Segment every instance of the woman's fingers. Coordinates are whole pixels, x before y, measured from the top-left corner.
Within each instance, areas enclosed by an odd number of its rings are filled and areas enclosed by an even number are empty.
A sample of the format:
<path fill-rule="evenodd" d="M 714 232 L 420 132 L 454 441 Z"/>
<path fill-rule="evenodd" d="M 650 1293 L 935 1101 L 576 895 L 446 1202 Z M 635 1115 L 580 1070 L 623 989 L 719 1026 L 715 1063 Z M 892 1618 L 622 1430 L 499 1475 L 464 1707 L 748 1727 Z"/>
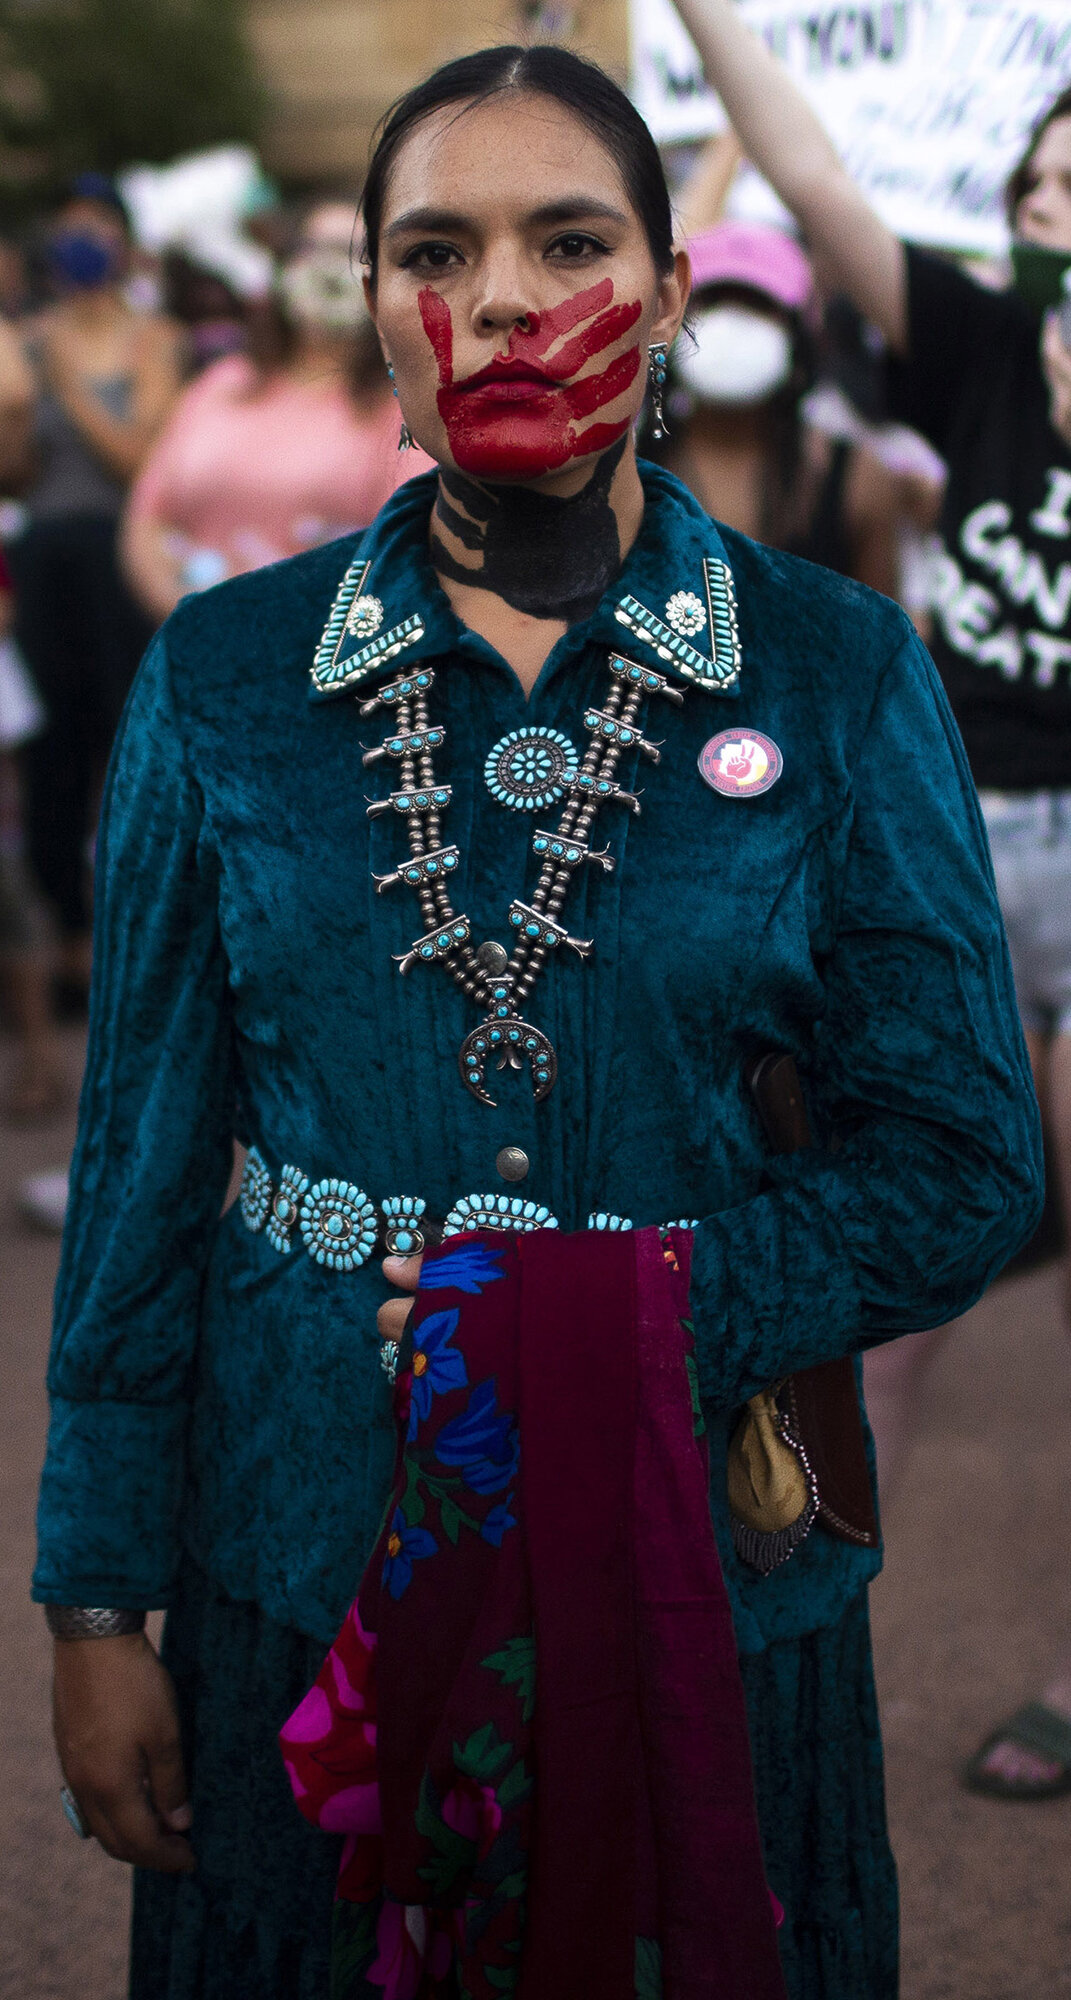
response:
<path fill-rule="evenodd" d="M 55 1649 L 54 1704 L 56 1741 L 63 1773 L 92 1834 L 114 1859 L 167 1872 L 190 1872 L 196 1865 L 189 1841 L 182 1837 L 182 1824 L 189 1821 L 176 1703 L 170 1677 L 143 1634 L 125 1637 L 57 1641 Z"/>
<path fill-rule="evenodd" d="M 93 1834 L 112 1857 L 131 1865 L 169 1873 L 193 1872 L 196 1862 L 188 1839 L 164 1826 L 151 1798 L 144 1759 L 124 1772 L 114 1774 L 105 1792 L 73 1789 Z"/>
<path fill-rule="evenodd" d="M 171 1834 L 187 1833 L 193 1821 L 173 1689 L 168 1676 L 158 1689 L 159 1717 L 156 1729 L 147 1738 L 145 1744 L 149 1798 L 160 1820 Z"/>
<path fill-rule="evenodd" d="M 389 1299 L 378 1309 L 377 1326 L 381 1341 L 401 1341 L 412 1308 L 411 1295 L 417 1291 L 423 1256 L 388 1256 L 383 1262 L 383 1272 L 388 1282 L 397 1288 L 404 1296 Z"/>
<path fill-rule="evenodd" d="M 377 1315 L 377 1325 L 380 1341 L 400 1341 L 404 1334 L 407 1322 L 413 1310 L 411 1299 L 407 1296 L 390 1298 L 379 1308 Z"/>
<path fill-rule="evenodd" d="M 384 1258 L 382 1269 L 387 1281 L 399 1290 L 411 1293 L 416 1293 L 423 1261 L 423 1255 L 406 1257 L 395 1255 Z"/>

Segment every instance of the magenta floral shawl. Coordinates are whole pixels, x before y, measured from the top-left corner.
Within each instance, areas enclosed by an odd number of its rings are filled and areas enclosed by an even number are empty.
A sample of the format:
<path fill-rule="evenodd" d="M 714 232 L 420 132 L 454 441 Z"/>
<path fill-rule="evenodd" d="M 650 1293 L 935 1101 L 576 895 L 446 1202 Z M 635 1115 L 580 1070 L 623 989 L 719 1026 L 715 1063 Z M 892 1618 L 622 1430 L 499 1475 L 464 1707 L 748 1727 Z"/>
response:
<path fill-rule="evenodd" d="M 766 1886 L 753 1797 L 745 1710 L 727 1599 L 707 1507 L 707 1471 L 687 1316 L 688 1232 L 464 1237 L 427 1256 L 396 1388 L 398 1465 L 382 1528 L 357 1598 L 315 1684 L 280 1736 L 298 1807 L 314 1824 L 346 1836 L 336 1902 L 332 2000 L 691 2000 L 784 2000 L 773 1900 Z"/>

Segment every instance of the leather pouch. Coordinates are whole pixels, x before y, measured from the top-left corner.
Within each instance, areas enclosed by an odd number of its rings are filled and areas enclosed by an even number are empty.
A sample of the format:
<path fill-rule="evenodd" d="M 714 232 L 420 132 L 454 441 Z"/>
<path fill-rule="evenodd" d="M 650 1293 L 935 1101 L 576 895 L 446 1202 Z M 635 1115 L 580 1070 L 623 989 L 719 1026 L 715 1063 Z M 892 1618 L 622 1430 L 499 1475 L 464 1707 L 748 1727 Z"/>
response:
<path fill-rule="evenodd" d="M 816 1519 L 833 1535 L 863 1546 L 876 1547 L 879 1535 L 852 1360 L 846 1356 L 789 1376 L 751 1399 L 740 1415 L 729 1446 L 728 1486 L 734 1543 L 742 1559 L 765 1574 L 787 1559 L 806 1537 Z M 748 1079 L 772 1151 L 793 1152 L 811 1144 L 811 1134 L 795 1063 L 791 1055 L 774 1053 L 758 1060 Z"/>

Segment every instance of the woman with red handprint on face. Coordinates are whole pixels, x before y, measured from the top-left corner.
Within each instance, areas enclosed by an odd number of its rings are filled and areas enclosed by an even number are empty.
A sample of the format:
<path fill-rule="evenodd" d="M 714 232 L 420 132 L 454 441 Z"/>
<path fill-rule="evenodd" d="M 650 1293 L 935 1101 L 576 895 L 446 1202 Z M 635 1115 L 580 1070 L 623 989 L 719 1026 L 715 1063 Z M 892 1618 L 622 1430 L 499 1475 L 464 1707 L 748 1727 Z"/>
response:
<path fill-rule="evenodd" d="M 894 605 L 715 524 L 672 476 L 636 460 L 635 429 L 648 380 L 658 396 L 689 289 L 656 147 L 613 82 L 561 48 L 490 49 L 445 67 L 395 107 L 377 143 L 364 193 L 365 289 L 406 425 L 438 469 L 403 484 L 366 531 L 185 600 L 145 659 L 122 729 L 101 839 L 99 981 L 57 1316 L 36 1587 L 56 1635 L 56 1723 L 70 1814 L 113 1855 L 137 1864 L 131 2000 L 307 2000 L 516 1993 L 519 2000 L 894 2000 L 898 1941 L 865 1601 L 878 1535 L 841 1539 L 807 1488 L 782 1565 L 755 1563 L 730 1511 L 727 1454 L 743 1407 L 778 1383 L 965 1307 L 1034 1221 L 1038 1175 L 1029 1087 L 983 847 L 930 664 Z M 811 1153 L 771 1155 L 742 1075 L 767 1050 L 796 1057 L 817 1142 Z M 249 1150 L 239 1203 L 222 1213 L 236 1133 Z M 144 1640 L 142 1606 L 168 1605 L 162 1660 Z"/>

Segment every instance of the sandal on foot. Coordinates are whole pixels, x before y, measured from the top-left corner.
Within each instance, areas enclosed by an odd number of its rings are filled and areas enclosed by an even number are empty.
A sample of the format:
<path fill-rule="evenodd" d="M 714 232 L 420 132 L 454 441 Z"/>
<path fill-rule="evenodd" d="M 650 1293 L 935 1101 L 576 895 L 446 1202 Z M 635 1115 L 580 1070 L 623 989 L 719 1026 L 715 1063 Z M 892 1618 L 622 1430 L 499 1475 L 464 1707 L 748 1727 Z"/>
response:
<path fill-rule="evenodd" d="M 969 1790 L 989 1797 L 1024 1801 L 1055 1798 L 1071 1791 L 1071 1720 L 1040 1702 L 1034 1701 L 1026 1704 L 991 1733 L 963 1769 L 962 1780 Z M 1060 1767 L 1058 1776 L 1051 1779 L 1030 1781 L 1013 1779 L 986 1767 L 986 1760 L 1000 1743 L 1010 1743 Z"/>

